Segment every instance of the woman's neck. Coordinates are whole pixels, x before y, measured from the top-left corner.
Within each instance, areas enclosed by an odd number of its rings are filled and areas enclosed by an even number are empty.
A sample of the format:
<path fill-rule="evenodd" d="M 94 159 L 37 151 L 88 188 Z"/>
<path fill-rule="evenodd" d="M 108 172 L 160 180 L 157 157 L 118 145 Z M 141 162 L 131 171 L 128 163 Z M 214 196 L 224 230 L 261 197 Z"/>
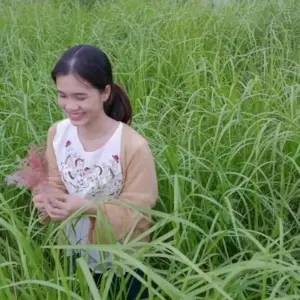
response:
<path fill-rule="evenodd" d="M 86 139 L 87 140 L 91 140 L 98 139 L 108 134 L 115 126 L 117 122 L 111 118 L 106 115 L 104 115 L 99 118 L 95 120 L 91 123 L 89 123 L 84 126 L 79 126 L 78 128 L 78 132 L 82 138 Z"/>

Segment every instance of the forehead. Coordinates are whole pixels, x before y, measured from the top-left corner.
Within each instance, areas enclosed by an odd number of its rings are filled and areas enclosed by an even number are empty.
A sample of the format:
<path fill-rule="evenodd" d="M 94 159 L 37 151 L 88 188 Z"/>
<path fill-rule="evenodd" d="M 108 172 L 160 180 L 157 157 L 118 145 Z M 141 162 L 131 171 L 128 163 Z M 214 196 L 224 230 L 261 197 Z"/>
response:
<path fill-rule="evenodd" d="M 83 80 L 72 74 L 67 74 L 69 75 L 64 75 L 56 77 L 56 86 L 58 91 L 65 93 L 90 93 L 95 91 L 97 90 L 90 85 L 90 84 Z"/>

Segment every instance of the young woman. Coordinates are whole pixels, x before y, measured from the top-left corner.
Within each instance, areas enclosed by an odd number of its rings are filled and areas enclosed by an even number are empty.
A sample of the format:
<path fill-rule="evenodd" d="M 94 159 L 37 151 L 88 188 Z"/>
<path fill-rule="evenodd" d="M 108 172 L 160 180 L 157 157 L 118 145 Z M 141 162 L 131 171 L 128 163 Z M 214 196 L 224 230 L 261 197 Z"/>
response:
<path fill-rule="evenodd" d="M 51 198 L 44 194 L 35 195 L 33 200 L 42 217 L 43 222 L 64 220 L 88 204 L 93 203 L 79 219 L 74 223 L 67 225 L 65 233 L 72 244 L 78 244 L 98 243 L 97 235 L 106 239 L 105 232 L 97 231 L 96 219 L 99 208 L 112 228 L 115 240 L 121 243 L 128 233 L 134 238 L 146 231 L 150 227 L 151 218 L 142 213 L 118 203 L 123 202 L 152 209 L 158 198 L 158 188 L 154 160 L 147 141 L 130 126 L 132 118 L 132 111 L 129 99 L 124 90 L 113 81 L 111 64 L 106 54 L 98 48 L 88 45 L 80 45 L 67 50 L 58 61 L 52 72 L 52 77 L 56 85 L 58 96 L 58 104 L 68 118 L 54 124 L 48 131 L 47 150 L 47 156 L 49 167 L 49 181 L 56 192 L 56 198 Z M 97 251 L 79 251 L 79 255 L 88 254 L 88 264 L 98 284 L 102 280 L 102 269 L 98 267 L 102 260 Z M 135 295 L 139 294 L 140 285 L 139 281 L 133 280 L 128 288 L 128 299 L 135 299 Z M 146 291 L 141 299 L 148 296 Z"/>

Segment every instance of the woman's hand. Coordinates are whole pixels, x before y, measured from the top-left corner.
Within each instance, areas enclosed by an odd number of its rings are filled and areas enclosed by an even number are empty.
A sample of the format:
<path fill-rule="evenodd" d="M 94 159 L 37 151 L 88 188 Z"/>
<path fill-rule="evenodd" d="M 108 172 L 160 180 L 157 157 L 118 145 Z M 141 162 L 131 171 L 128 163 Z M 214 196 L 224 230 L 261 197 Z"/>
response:
<path fill-rule="evenodd" d="M 39 194 L 35 196 L 34 195 L 33 200 L 34 204 L 37 209 L 40 213 L 44 215 L 47 214 L 46 211 L 45 204 L 47 200 L 48 197 L 47 194 Z"/>
<path fill-rule="evenodd" d="M 60 198 L 64 198 L 66 194 L 60 191 L 52 190 L 47 191 L 49 192 L 45 192 L 39 193 L 39 190 L 36 190 L 32 200 L 33 200 L 34 205 L 37 209 L 42 215 L 47 215 L 46 206 L 46 205 L 50 200 L 51 198 L 55 197 L 59 199 Z"/>
<path fill-rule="evenodd" d="M 81 209 L 83 207 L 88 204 L 88 201 L 78 196 L 72 196 L 68 194 L 61 194 L 60 196 L 48 198 L 48 199 L 45 205 L 45 209 L 46 213 L 50 216 L 52 220 L 61 221 L 66 219 L 77 211 Z"/>

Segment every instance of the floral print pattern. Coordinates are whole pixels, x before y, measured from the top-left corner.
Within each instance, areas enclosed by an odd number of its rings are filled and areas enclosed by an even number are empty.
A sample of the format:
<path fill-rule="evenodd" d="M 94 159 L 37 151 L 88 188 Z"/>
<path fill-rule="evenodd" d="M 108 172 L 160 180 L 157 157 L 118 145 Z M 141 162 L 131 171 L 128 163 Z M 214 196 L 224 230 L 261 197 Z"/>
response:
<path fill-rule="evenodd" d="M 70 194 L 75 194 L 83 196 L 89 199 L 92 199 L 98 196 L 104 196 L 109 199 L 118 197 L 121 191 L 122 185 L 122 177 L 119 156 L 118 154 L 113 154 L 109 157 L 98 164 L 93 164 L 89 165 L 84 158 L 83 158 L 73 149 L 71 141 L 67 141 L 65 145 L 68 148 L 66 154 L 67 154 L 65 160 L 60 162 L 59 170 L 62 178 Z"/>

